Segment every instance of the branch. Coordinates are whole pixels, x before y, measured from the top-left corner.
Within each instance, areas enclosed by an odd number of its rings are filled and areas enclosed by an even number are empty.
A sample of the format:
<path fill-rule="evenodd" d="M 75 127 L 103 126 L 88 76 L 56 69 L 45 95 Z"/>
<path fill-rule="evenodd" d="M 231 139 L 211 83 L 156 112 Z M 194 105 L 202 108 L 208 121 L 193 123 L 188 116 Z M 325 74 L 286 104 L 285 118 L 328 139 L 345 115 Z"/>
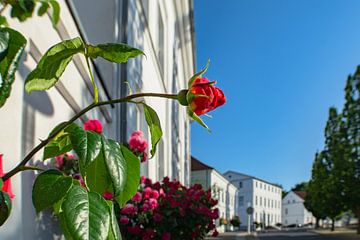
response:
<path fill-rule="evenodd" d="M 122 98 L 106 101 L 91 104 L 82 110 L 78 113 L 59 129 L 52 134 L 46 139 L 39 144 L 29 153 L 25 157 L 16 167 L 7 173 L 2 177 L 2 180 L 5 181 L 13 176 L 19 172 L 24 170 L 24 167 L 29 160 L 40 150 L 45 146 L 64 129 L 84 114 L 92 109 L 103 105 L 107 105 L 119 103 L 129 102 L 133 99 L 141 97 L 155 97 L 172 99 L 177 100 L 177 94 L 171 94 L 151 93 L 139 93 L 137 94 L 133 94 Z"/>

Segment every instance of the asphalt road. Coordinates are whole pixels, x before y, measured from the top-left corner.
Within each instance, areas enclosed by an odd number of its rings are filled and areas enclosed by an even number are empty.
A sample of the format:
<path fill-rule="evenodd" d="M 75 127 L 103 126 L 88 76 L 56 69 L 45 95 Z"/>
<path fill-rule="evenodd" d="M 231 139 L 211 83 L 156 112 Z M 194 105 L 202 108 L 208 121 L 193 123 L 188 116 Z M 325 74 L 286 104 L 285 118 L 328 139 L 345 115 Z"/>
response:
<path fill-rule="evenodd" d="M 242 234 L 237 233 L 231 234 L 226 234 L 222 235 L 217 238 L 212 238 L 212 239 L 235 240 L 360 240 L 360 236 L 354 235 L 355 234 L 350 235 L 346 234 L 334 234 L 322 235 L 308 231 L 278 231 L 262 233 L 258 233 L 257 236 L 253 236 L 249 237 Z"/>

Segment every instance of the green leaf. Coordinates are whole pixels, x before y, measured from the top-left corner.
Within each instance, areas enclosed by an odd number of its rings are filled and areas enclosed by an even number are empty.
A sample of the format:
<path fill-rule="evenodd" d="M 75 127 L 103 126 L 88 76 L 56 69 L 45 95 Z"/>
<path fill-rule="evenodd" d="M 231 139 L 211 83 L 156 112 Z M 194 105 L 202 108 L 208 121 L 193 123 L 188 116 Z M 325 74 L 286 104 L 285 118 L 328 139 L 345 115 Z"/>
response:
<path fill-rule="evenodd" d="M 92 191 L 94 191 L 99 193 L 103 193 L 106 191 L 112 191 L 112 184 L 111 179 L 107 170 L 106 164 L 104 158 L 103 152 L 101 151 L 97 158 L 89 164 L 87 168 L 81 171 L 85 173 L 83 174 L 87 187 Z"/>
<path fill-rule="evenodd" d="M 51 47 L 44 55 L 40 60 L 37 66 L 28 76 L 25 82 L 25 90 L 29 93 L 35 90 L 46 90 L 54 86 L 61 76 L 74 55 L 78 53 L 84 53 L 85 49 L 81 38 L 78 37 L 73 39 L 63 41 Z"/>
<path fill-rule="evenodd" d="M 0 16 L 0 26 L 3 26 L 8 27 L 9 25 L 7 21 L 6 17 L 2 16 Z"/>
<path fill-rule="evenodd" d="M 3 181 L 1 177 L 0 178 L 0 189 L 2 189 L 3 185 Z"/>
<path fill-rule="evenodd" d="M 60 171 L 52 169 L 44 172 L 39 175 L 36 179 L 33 186 L 32 195 L 33 204 L 37 212 L 39 212 L 47 208 L 52 206 L 63 198 L 72 186 L 72 178 L 64 176 Z"/>
<path fill-rule="evenodd" d="M 118 143 L 113 140 L 102 137 L 101 153 L 91 166 L 86 169 L 85 177 L 87 185 L 91 191 L 96 191 L 102 193 L 106 191 L 109 191 L 116 197 L 121 194 L 123 190 L 125 185 L 126 174 L 126 162 L 123 156 Z"/>
<path fill-rule="evenodd" d="M 209 127 L 203 122 L 201 118 L 188 107 L 187 110 L 188 114 L 191 118 L 202 126 L 204 127 L 210 131 Z"/>
<path fill-rule="evenodd" d="M 190 89 L 192 86 L 194 82 L 197 78 L 202 76 L 202 74 L 204 74 L 207 70 L 209 66 L 210 62 L 210 59 L 209 59 L 205 67 L 200 71 L 191 77 L 188 83 L 188 88 Z"/>
<path fill-rule="evenodd" d="M 4 105 L 6 100 L 10 95 L 11 90 L 11 86 L 15 79 L 15 73 L 18 67 L 18 63 L 20 59 L 26 44 L 26 39 L 18 32 L 12 29 L 8 28 L 1 28 L 0 32 L 6 35 L 7 34 L 9 35 L 9 39 L 7 51 L 6 56 L 1 56 L 0 69 L 0 108 Z"/>
<path fill-rule="evenodd" d="M 80 127 L 75 124 L 71 124 L 70 126 L 66 127 L 65 132 L 68 133 L 74 150 L 77 154 L 79 158 L 80 170 L 84 177 L 86 169 L 92 161 L 94 161 L 100 153 L 102 141 L 101 140 L 101 134 L 96 133 L 92 131 L 86 131 Z"/>
<path fill-rule="evenodd" d="M 49 2 L 51 5 L 53 10 L 51 19 L 53 27 L 55 28 L 60 18 L 60 6 L 58 2 L 53 0 L 50 0 Z"/>
<path fill-rule="evenodd" d="M 142 103 L 144 107 L 144 112 L 146 121 L 149 127 L 151 135 L 152 148 L 150 152 L 152 156 L 153 157 L 156 151 L 156 147 L 162 136 L 162 131 L 161 127 L 160 120 L 155 110 L 153 109 L 149 106 L 144 103 Z"/>
<path fill-rule="evenodd" d="M 35 6 L 35 1 L 33 0 L 19 0 L 18 3 L 12 3 L 11 16 L 13 18 L 18 18 L 18 20 L 22 22 L 31 17 L 33 13 Z"/>
<path fill-rule="evenodd" d="M 60 218 L 61 224 L 72 237 L 73 239 L 90 240 L 106 239 L 109 233 L 110 219 L 109 207 L 106 202 L 98 193 L 88 192 L 83 188 L 79 186 L 73 186 L 67 194 L 62 205 L 63 213 L 62 211 L 63 216 Z"/>
<path fill-rule="evenodd" d="M 127 175 L 128 173 L 126 170 L 126 161 L 122 153 L 119 145 L 116 141 L 109 139 L 102 138 L 102 143 L 104 158 L 106 164 L 107 170 L 111 179 L 113 188 L 113 193 L 115 197 L 119 196 L 123 192 Z"/>
<path fill-rule="evenodd" d="M 47 2 L 43 2 L 42 1 L 41 6 L 38 10 L 37 15 L 39 16 L 43 16 L 45 14 L 49 7 L 49 4 Z"/>
<path fill-rule="evenodd" d="M 8 48 L 9 40 L 9 33 L 5 31 L 2 31 L 1 29 L 0 34 L 0 61 L 1 61 L 6 57 Z"/>
<path fill-rule="evenodd" d="M 8 194 L 0 191 L 0 226 L 2 226 L 8 218 L 11 212 L 12 205 L 11 200 Z"/>
<path fill-rule="evenodd" d="M 87 55 L 92 58 L 102 57 L 103 58 L 109 61 L 118 63 L 122 63 L 127 62 L 129 58 L 137 57 L 137 56 L 145 54 L 140 50 L 125 44 L 117 43 L 108 43 L 106 44 L 101 44 L 93 46 L 94 45 L 87 45 Z"/>
<path fill-rule="evenodd" d="M 110 217 L 110 226 L 109 231 L 108 240 L 122 240 L 122 239 L 118 223 L 117 224 L 116 214 L 115 216 L 114 206 L 112 201 L 106 201 L 109 207 Z"/>
<path fill-rule="evenodd" d="M 69 135 L 66 134 L 61 136 L 55 140 L 51 141 L 46 145 L 44 149 L 44 153 L 43 160 L 44 160 L 55 157 L 68 152 L 72 150 L 72 146 L 71 141 Z"/>
<path fill-rule="evenodd" d="M 61 155 L 72 150 L 72 145 L 69 134 L 64 132 L 64 130 L 60 132 L 45 146 L 43 160 L 57 156 Z M 61 129 L 67 124 L 67 122 L 63 122 L 59 124 L 50 132 L 49 137 L 53 135 Z M 69 124 L 72 125 L 76 125 L 74 124 Z"/>
<path fill-rule="evenodd" d="M 124 189 L 123 191 L 116 199 L 120 206 L 122 206 L 129 200 L 134 196 L 138 189 L 139 184 L 140 180 L 140 162 L 137 156 L 134 155 L 132 151 L 127 148 L 127 147 L 122 145 L 121 150 L 126 161 L 126 175 Z"/>
<path fill-rule="evenodd" d="M 68 229 L 66 222 L 65 217 L 63 212 L 59 213 L 60 226 L 62 230 L 62 234 L 63 233 L 66 240 L 72 240 L 74 239 L 71 235 Z"/>

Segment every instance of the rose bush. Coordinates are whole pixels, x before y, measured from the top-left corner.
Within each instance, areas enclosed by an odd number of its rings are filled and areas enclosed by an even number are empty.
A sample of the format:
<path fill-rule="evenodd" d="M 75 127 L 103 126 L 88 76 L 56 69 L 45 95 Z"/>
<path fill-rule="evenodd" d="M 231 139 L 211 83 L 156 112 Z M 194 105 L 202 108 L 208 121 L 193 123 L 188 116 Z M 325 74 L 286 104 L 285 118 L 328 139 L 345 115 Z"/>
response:
<path fill-rule="evenodd" d="M 218 201 L 211 197 L 211 189 L 205 191 L 200 184 L 196 184 L 188 188 L 184 186 L 178 181 L 171 181 L 166 176 L 161 183 L 159 182 L 152 183 L 150 179 L 142 177 L 139 190 L 129 202 L 120 210 L 118 219 L 121 230 L 126 239 L 142 239 L 140 240 L 153 239 L 165 240 L 174 239 L 203 239 L 210 231 L 214 237 L 218 234 L 216 230 L 214 221 L 219 217 L 219 211 L 215 207 Z"/>

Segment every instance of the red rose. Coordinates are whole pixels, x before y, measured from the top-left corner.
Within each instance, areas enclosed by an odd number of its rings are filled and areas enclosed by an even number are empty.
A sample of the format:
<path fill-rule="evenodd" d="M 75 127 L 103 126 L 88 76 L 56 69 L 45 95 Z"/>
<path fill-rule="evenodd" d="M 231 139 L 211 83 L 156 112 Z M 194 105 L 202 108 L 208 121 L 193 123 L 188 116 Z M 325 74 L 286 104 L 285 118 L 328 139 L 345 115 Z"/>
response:
<path fill-rule="evenodd" d="M 222 105 L 226 102 L 226 98 L 223 92 L 218 88 L 214 86 L 215 82 L 211 82 L 206 78 L 198 77 L 194 82 L 188 92 L 194 97 L 190 97 L 191 101 L 189 103 L 190 109 L 194 112 L 199 116 L 204 114 Z"/>
<path fill-rule="evenodd" d="M 3 182 L 2 190 L 1 188 L 2 191 L 7 193 L 11 199 L 12 201 L 15 196 L 12 191 L 11 183 L 11 179 L 9 179 Z M 3 163 L 2 165 L 3 158 L 3 154 L 0 154 L 0 177 L 2 177 L 6 174 L 3 171 Z"/>

